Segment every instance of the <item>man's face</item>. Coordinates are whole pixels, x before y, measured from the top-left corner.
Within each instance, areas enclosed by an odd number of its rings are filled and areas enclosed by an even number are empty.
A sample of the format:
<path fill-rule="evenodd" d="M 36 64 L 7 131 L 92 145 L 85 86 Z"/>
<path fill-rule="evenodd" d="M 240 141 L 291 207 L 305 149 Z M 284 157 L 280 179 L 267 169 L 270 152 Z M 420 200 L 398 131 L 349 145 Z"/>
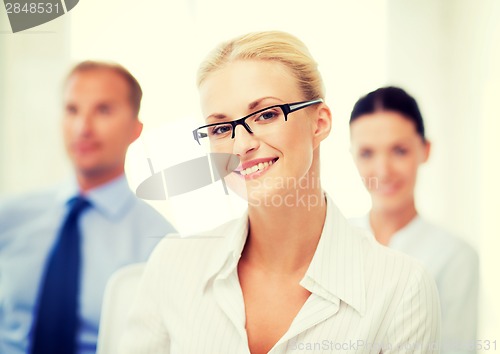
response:
<path fill-rule="evenodd" d="M 114 71 L 107 69 L 91 69 L 87 71 L 74 73 L 68 80 L 64 92 L 64 107 L 63 132 L 65 145 L 68 155 L 74 166 L 78 175 L 97 178 L 113 177 L 123 173 L 125 157 L 128 146 L 141 134 L 142 126 L 135 115 L 129 100 L 129 87 L 124 78 Z"/>

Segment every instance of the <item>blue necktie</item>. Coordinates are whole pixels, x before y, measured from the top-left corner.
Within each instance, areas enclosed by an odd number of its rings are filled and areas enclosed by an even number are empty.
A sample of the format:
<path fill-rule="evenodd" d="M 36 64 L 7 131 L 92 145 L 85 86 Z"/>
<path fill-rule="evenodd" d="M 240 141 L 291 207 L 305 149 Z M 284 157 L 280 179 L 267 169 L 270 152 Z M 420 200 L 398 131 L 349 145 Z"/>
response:
<path fill-rule="evenodd" d="M 38 306 L 38 311 L 34 320 L 33 329 L 33 337 L 31 353 L 36 354 L 76 354 L 76 335 L 78 328 L 78 299 L 80 280 L 80 233 L 78 221 L 82 211 L 90 205 L 88 201 L 81 197 L 77 197 L 71 200 L 71 208 L 60 230 L 58 238 L 45 270 L 45 275 L 39 291 Z"/>

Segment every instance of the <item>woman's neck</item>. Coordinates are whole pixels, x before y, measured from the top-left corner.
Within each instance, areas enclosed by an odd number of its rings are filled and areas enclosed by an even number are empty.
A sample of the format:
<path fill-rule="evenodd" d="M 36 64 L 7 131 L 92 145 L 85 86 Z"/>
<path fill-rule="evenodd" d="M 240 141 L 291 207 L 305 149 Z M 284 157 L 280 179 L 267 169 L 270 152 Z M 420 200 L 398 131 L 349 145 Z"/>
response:
<path fill-rule="evenodd" d="M 267 271 L 282 273 L 305 272 L 312 259 L 321 235 L 326 215 L 326 200 L 321 187 L 310 189 L 303 189 L 299 188 L 286 191 L 270 199 L 276 202 L 249 208 L 249 217 L 250 225 L 249 234 L 243 255 L 245 261 L 256 266 L 265 267 Z"/>
<path fill-rule="evenodd" d="M 370 225 L 378 242 L 384 245 L 388 245 L 394 234 L 408 224 L 417 214 L 417 212 L 413 201 L 410 201 L 405 207 L 394 210 L 388 210 L 380 208 L 372 208 L 369 214 L 369 219 Z"/>

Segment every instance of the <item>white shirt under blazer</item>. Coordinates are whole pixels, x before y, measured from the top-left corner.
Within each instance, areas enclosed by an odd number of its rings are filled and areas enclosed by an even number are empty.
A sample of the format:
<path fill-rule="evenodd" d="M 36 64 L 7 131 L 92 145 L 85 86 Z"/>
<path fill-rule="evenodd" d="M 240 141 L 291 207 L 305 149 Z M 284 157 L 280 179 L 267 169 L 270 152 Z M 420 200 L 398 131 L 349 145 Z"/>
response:
<path fill-rule="evenodd" d="M 310 265 L 299 285 L 312 292 L 285 333 L 268 353 L 423 353 L 438 352 L 440 329 L 440 306 L 435 283 L 420 264 L 403 254 L 380 245 L 362 231 L 351 226 L 327 195 L 327 214 L 320 240 Z M 161 241 L 150 258 L 145 271 L 120 344 L 120 354 L 155 354 L 164 353 L 187 354 L 225 354 L 250 353 L 245 328 L 245 306 L 236 268 L 248 234 L 248 215 L 244 216 L 196 237 L 168 236 Z"/>

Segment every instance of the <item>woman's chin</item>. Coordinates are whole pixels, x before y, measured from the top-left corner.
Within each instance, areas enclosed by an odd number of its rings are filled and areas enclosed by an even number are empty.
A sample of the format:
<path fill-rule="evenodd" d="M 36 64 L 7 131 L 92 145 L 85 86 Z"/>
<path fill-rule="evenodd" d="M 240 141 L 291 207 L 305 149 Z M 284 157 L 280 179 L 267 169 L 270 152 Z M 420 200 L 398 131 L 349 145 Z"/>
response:
<path fill-rule="evenodd" d="M 230 188 L 232 192 L 248 202 L 250 206 L 256 206 L 254 205 L 263 206 L 269 204 L 271 200 L 276 199 L 284 194 L 287 194 L 285 188 L 279 188 L 274 184 L 268 181 L 270 183 L 263 183 L 263 180 L 257 179 L 246 180 L 242 178 L 234 173 L 233 173 L 225 177 L 226 185 Z"/>
<path fill-rule="evenodd" d="M 394 213 L 394 212 L 398 212 L 403 209 L 404 209 L 407 204 L 405 199 L 401 196 L 395 196 L 388 197 L 386 196 L 373 199 L 373 206 L 377 209 L 382 211 Z"/>
<path fill-rule="evenodd" d="M 241 198 L 245 200 L 248 200 L 248 193 L 245 181 L 239 176 L 234 172 L 227 175 L 224 179 L 226 184 L 232 192 Z"/>

